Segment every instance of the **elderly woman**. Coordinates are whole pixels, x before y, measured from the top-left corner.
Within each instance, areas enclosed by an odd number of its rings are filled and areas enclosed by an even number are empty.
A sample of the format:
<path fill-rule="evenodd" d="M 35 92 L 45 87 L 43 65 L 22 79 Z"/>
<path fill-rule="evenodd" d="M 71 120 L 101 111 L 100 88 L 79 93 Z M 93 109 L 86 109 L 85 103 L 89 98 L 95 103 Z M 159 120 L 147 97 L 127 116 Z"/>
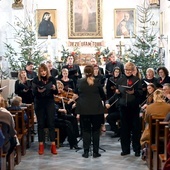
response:
<path fill-rule="evenodd" d="M 147 86 L 149 83 L 153 83 L 156 87 L 160 86 L 158 85 L 158 81 L 157 78 L 155 76 L 155 72 L 153 68 L 148 68 L 146 71 L 146 77 L 142 79 L 142 87 L 143 93 L 141 101 L 142 103 L 146 100 L 147 92 Z"/>

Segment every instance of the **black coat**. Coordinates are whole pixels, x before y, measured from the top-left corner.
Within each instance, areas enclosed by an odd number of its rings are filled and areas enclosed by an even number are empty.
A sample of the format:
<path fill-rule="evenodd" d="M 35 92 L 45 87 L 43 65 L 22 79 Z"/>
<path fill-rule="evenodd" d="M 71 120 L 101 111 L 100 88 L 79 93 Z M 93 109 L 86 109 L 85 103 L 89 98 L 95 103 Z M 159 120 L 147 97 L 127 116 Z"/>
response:
<path fill-rule="evenodd" d="M 52 77 L 57 78 L 59 74 L 58 70 L 54 68 L 53 67 L 50 71 Z"/>
<path fill-rule="evenodd" d="M 68 77 L 74 81 L 76 87 L 77 81 L 79 78 L 83 78 L 82 77 L 81 71 L 79 65 L 75 64 L 71 65 L 73 66 L 65 65 L 61 68 L 64 69 L 62 68 L 67 68 L 69 72 L 69 73 Z"/>
<path fill-rule="evenodd" d="M 115 67 L 119 67 L 121 71 L 122 74 L 124 74 L 124 68 L 123 64 L 117 61 L 113 64 L 112 62 L 107 63 L 105 69 L 105 74 L 106 78 L 108 78 L 112 76 L 113 74 L 113 73 Z"/>
<path fill-rule="evenodd" d="M 39 77 L 36 77 L 33 79 L 32 86 L 34 96 L 36 100 L 53 99 L 54 101 L 54 94 L 58 94 L 58 92 L 55 78 L 51 76 L 48 79 L 48 80 L 47 84 L 43 84 L 45 83 L 37 78 Z M 43 88 L 47 89 L 43 92 L 42 93 L 38 92 L 38 88 Z M 56 86 L 56 90 L 52 90 L 51 87 L 52 89 L 52 85 L 55 85 Z"/>
<path fill-rule="evenodd" d="M 30 80 L 27 80 L 25 84 L 24 82 L 24 84 L 19 82 L 19 80 L 16 80 L 15 85 L 15 94 L 16 94 L 22 98 L 22 102 L 27 104 L 31 104 L 32 103 L 34 99 L 33 100 L 33 95 L 32 91 L 31 82 Z M 25 92 L 24 92 L 24 89 L 29 91 Z"/>
<path fill-rule="evenodd" d="M 77 85 L 79 98 L 77 100 L 76 107 L 76 111 L 75 109 L 76 114 L 85 115 L 91 115 L 104 114 L 104 107 L 102 103 L 102 100 L 106 101 L 105 100 L 106 98 L 102 87 L 98 80 L 96 78 L 94 81 L 94 85 L 89 86 L 87 82 L 86 78 L 79 79 Z"/>
<path fill-rule="evenodd" d="M 139 107 L 140 99 L 142 95 L 143 91 L 142 90 L 142 85 L 140 79 L 138 77 L 131 75 L 133 76 L 127 77 L 125 76 L 119 79 L 117 83 L 117 88 L 118 88 L 120 92 L 120 96 L 119 103 L 120 107 L 123 106 L 128 106 Z M 128 86 L 127 82 L 129 81 L 133 87 L 132 87 L 134 90 L 134 94 L 130 94 L 126 93 L 127 88 L 122 87 L 124 86 Z"/>

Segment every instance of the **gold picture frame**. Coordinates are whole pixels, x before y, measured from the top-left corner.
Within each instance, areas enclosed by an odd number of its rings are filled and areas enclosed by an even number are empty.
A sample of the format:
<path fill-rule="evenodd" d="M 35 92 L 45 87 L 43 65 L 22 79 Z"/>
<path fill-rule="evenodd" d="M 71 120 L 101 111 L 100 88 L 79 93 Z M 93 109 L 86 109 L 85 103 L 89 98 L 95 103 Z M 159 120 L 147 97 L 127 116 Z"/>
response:
<path fill-rule="evenodd" d="M 43 38 L 45 39 L 49 37 L 47 36 L 51 36 L 51 38 L 57 38 L 57 10 L 55 9 L 37 9 L 36 12 L 36 20 L 37 34 L 39 39 Z"/>
<path fill-rule="evenodd" d="M 69 7 L 68 14 L 68 38 L 71 39 L 84 39 L 91 38 L 89 39 L 96 38 L 94 39 L 102 38 L 102 9 L 101 11 L 102 4 L 102 0 L 68 0 L 68 9 Z"/>
<path fill-rule="evenodd" d="M 133 8 L 128 8 L 124 9 L 114 9 L 114 30 L 115 38 L 121 38 L 119 37 L 124 36 L 126 38 L 130 38 L 130 34 L 132 34 L 132 35 L 136 33 L 135 26 L 135 9 Z"/>

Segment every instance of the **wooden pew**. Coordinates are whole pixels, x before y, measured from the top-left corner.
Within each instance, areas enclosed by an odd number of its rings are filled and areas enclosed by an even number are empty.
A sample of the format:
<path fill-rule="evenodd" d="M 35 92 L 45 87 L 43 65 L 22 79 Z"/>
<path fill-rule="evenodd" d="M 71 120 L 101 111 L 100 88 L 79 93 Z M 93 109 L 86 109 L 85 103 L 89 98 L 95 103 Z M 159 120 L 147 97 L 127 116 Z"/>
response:
<path fill-rule="evenodd" d="M 159 169 L 161 169 L 162 170 L 164 166 L 166 161 L 167 161 L 168 157 L 167 148 L 168 142 L 170 141 L 169 137 L 170 133 L 169 127 L 167 126 L 163 127 L 165 128 L 164 131 L 164 153 L 160 154 L 159 155 Z"/>
<path fill-rule="evenodd" d="M 28 129 L 26 127 L 24 119 L 24 110 L 21 110 L 17 111 L 10 111 L 10 113 L 15 115 L 17 112 L 18 116 L 18 127 L 17 134 L 19 137 L 17 138 L 21 141 L 19 141 L 21 145 L 21 151 L 22 155 L 25 155 L 26 154 L 27 138 Z"/>
<path fill-rule="evenodd" d="M 156 134 L 155 147 L 156 147 L 154 151 L 153 152 L 153 170 L 159 170 L 159 155 L 162 151 L 163 153 L 164 143 L 164 132 L 165 126 L 169 124 L 168 122 L 161 122 L 161 121 L 157 119 L 156 121 L 156 125 L 155 134 Z"/>
<path fill-rule="evenodd" d="M 3 151 L 3 145 L 1 149 L 0 147 L 0 156 L 1 160 L 0 169 L 2 170 L 6 170 L 6 169 L 10 170 L 14 170 L 14 152 L 13 152 L 8 156 L 6 155 L 8 154 Z M 0 129 L 2 129 L 3 128 L 3 124 L 0 124 Z"/>
<path fill-rule="evenodd" d="M 32 104 L 26 107 L 28 108 L 25 110 L 28 117 L 29 123 L 28 121 L 29 125 L 27 126 L 29 126 L 28 135 L 29 133 L 28 138 L 28 147 L 30 147 L 31 142 L 34 142 L 34 133 L 33 135 L 34 129 L 34 105 Z"/>
<path fill-rule="evenodd" d="M 3 149 L 1 147 L 0 149 L 0 156 L 1 160 L 0 169 L 2 170 L 6 170 L 6 154 L 3 153 Z M 2 128 L 2 124 L 0 124 L 0 130 Z"/>
<path fill-rule="evenodd" d="M 149 169 L 149 170 L 153 170 L 153 152 L 157 151 L 156 150 L 156 140 L 155 135 L 156 135 L 155 131 L 156 127 L 156 121 L 157 119 L 161 121 L 165 120 L 164 119 L 164 117 L 160 117 L 158 118 L 154 117 L 151 115 L 149 115 L 149 136 L 150 142 L 147 144 L 146 145 L 147 150 L 146 155 L 146 162 Z"/>
<path fill-rule="evenodd" d="M 15 158 L 14 156 L 15 164 L 17 164 L 18 165 L 21 161 L 21 145 L 17 145 L 15 149 Z M 15 123 L 15 128 L 18 133 L 19 130 L 18 113 L 12 115 Z M 17 134 L 18 139 L 21 143 L 21 141 L 23 135 L 21 134 Z"/>
<path fill-rule="evenodd" d="M 0 148 L 0 156 L 1 160 L 0 169 L 2 170 L 6 170 L 6 154 L 4 154 L 2 148 Z"/>

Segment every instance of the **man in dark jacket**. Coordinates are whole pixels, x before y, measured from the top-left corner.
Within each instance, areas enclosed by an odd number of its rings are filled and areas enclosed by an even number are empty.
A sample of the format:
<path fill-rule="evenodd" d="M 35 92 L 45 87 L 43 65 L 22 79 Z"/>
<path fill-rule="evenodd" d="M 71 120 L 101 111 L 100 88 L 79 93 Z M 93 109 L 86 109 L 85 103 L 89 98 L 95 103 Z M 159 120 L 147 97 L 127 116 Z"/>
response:
<path fill-rule="evenodd" d="M 75 86 L 76 88 L 77 81 L 79 78 L 83 78 L 82 77 L 81 71 L 79 65 L 75 64 L 74 63 L 74 57 L 71 55 L 70 54 L 67 58 L 67 64 L 62 67 L 62 69 L 65 68 L 67 68 L 69 72 L 69 76 L 68 77 L 74 81 Z"/>
<path fill-rule="evenodd" d="M 27 77 L 30 79 L 32 79 L 36 77 L 37 75 L 37 74 L 34 70 L 33 72 L 34 67 L 34 64 L 30 61 L 28 61 L 26 66 L 25 70 L 27 74 Z"/>

